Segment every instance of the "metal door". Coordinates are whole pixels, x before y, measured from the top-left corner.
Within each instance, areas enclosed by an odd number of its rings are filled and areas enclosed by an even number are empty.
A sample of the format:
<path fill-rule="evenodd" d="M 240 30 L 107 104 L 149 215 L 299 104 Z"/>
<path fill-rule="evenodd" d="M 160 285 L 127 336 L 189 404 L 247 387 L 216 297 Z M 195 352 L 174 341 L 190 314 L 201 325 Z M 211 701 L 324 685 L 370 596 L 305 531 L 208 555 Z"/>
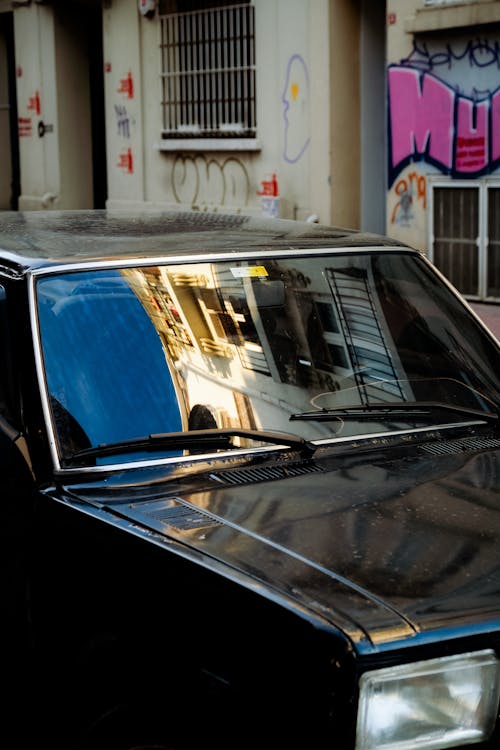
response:
<path fill-rule="evenodd" d="M 429 180 L 429 226 L 429 257 L 458 290 L 467 298 L 486 301 L 500 301 L 500 182 L 486 177 L 482 180 L 460 181 Z"/>

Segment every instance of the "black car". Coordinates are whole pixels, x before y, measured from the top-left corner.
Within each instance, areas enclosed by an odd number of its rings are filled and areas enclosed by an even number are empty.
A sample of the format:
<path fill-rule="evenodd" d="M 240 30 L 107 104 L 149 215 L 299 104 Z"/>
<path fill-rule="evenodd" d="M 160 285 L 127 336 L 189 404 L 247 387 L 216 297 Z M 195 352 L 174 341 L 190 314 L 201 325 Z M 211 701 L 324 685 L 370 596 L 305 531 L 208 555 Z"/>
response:
<path fill-rule="evenodd" d="M 50 211 L 0 213 L 0 455 L 2 626 L 2 747 L 71 750 L 157 750 L 189 748 L 264 748 L 421 750 L 469 746 L 499 748 L 500 633 L 500 345 L 463 300 L 420 252 L 387 238 L 301 222 L 193 212 Z"/>

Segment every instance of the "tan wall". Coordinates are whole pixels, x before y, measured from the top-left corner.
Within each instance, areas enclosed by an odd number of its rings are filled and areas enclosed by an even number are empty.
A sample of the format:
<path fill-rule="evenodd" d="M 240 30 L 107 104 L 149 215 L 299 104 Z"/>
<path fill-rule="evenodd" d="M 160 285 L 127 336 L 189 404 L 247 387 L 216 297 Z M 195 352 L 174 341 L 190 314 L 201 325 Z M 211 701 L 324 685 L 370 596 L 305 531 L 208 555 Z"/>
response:
<path fill-rule="evenodd" d="M 43 118 L 53 124 L 55 130 L 58 126 L 57 117 L 53 99 L 54 87 L 47 86 L 46 92 L 43 83 L 43 68 L 47 72 L 48 62 L 47 57 L 51 57 L 53 70 L 53 18 L 51 9 L 37 5 L 17 8 L 14 12 L 15 48 L 17 72 L 17 90 L 21 192 L 19 203 L 20 210 L 53 206 L 60 189 L 57 171 L 53 168 L 58 161 L 57 149 L 53 148 L 54 138 L 39 139 L 37 130 L 39 121 Z M 42 44 L 46 46 L 45 64 L 42 66 Z"/>
<path fill-rule="evenodd" d="M 360 20 L 358 2 L 351 0 L 331 0 L 330 9 L 331 61 L 331 94 L 330 98 L 331 116 L 331 214 L 333 223 L 358 229 L 360 222 L 360 84 L 359 51 Z"/>
<path fill-rule="evenodd" d="M 114 0 L 103 12 L 103 32 L 105 79 L 105 110 L 108 175 L 108 196 L 111 203 L 141 203 L 146 200 L 143 162 L 144 152 L 153 149 L 153 142 L 144 142 L 142 121 L 150 116 L 149 107 L 158 112 L 159 71 L 159 57 L 154 68 L 148 70 L 149 46 L 159 55 L 159 41 L 156 23 L 140 18 L 136 3 L 129 0 Z"/>
<path fill-rule="evenodd" d="M 91 127 L 89 69 L 85 39 L 80 33 L 79 14 L 66 6 L 58 6 L 56 17 L 55 40 L 56 94 L 59 131 L 56 135 L 59 150 L 60 192 L 58 204 L 60 208 L 93 208 Z"/>
<path fill-rule="evenodd" d="M 14 9 L 14 18 L 16 67 L 18 71 L 17 82 L 21 193 L 18 206 L 22 210 L 61 208 L 92 208 L 92 165 L 88 81 L 88 67 L 79 42 L 78 17 L 63 8 L 60 13 L 50 6 L 34 4 Z"/>
<path fill-rule="evenodd" d="M 192 207 L 260 214 L 262 210 L 261 196 L 256 195 L 268 173 L 276 172 L 279 187 L 281 216 L 304 219 L 314 212 L 325 222 L 330 221 L 329 152 L 329 85 L 328 30 L 325 20 L 328 15 L 328 0 L 256 0 L 257 116 L 259 149 L 251 151 L 230 150 L 204 151 L 188 147 L 182 151 L 166 151 L 161 149 L 160 76 L 160 25 L 158 17 L 144 18 L 138 14 L 136 0 L 115 0 L 104 12 L 104 43 L 108 169 L 109 207 L 148 205 Z M 295 97 L 286 112 L 284 99 L 293 82 Z M 130 79 L 133 85 L 133 97 L 126 89 Z"/>
<path fill-rule="evenodd" d="M 11 141 L 9 114 L 9 99 L 7 73 L 7 51 L 4 36 L 0 33 L 0 163 L 2 167 L 0 171 L 0 210 L 6 210 L 11 208 L 10 202 L 11 198 L 11 182 L 12 178 L 10 145 Z"/>

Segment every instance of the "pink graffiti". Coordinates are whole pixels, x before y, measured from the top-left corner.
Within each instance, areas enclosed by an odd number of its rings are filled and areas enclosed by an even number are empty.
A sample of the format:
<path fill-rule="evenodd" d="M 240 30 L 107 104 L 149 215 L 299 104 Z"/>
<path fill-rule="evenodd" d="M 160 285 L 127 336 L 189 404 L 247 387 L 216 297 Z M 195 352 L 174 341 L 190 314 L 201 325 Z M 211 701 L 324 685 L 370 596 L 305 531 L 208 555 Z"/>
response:
<path fill-rule="evenodd" d="M 476 128 L 473 127 L 474 106 L 472 102 L 463 98 L 458 98 L 457 125 L 456 154 L 456 170 L 462 172 L 475 172 L 483 170 L 487 164 L 488 158 L 488 102 L 482 101 L 476 105 Z"/>
<path fill-rule="evenodd" d="M 391 183 L 404 166 L 414 159 L 424 159 L 435 165 L 444 172 L 456 175 L 469 175 L 491 171 L 500 158 L 500 88 L 491 96 L 478 102 L 460 95 L 449 86 L 432 75 L 411 68 L 394 66 L 389 69 L 389 115 L 391 142 L 390 149 L 390 160 Z"/>
<path fill-rule="evenodd" d="M 492 159 L 495 163 L 500 160 L 500 127 L 497 127 L 500 122 L 500 89 L 492 97 L 491 102 L 492 118 L 492 122 L 497 124 L 497 126 L 492 128 Z"/>

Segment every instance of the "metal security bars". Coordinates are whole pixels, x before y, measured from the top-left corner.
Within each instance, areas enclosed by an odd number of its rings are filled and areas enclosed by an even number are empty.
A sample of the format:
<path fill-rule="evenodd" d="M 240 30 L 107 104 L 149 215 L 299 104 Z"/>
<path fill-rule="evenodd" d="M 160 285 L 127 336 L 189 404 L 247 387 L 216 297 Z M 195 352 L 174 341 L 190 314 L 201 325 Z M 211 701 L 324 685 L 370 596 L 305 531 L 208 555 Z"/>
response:
<path fill-rule="evenodd" d="M 459 181 L 434 178 L 428 180 L 429 218 L 429 257 L 459 291 L 469 299 L 499 302 L 500 298 L 500 181 L 491 179 Z"/>
<path fill-rule="evenodd" d="M 210 138 L 256 138 L 255 57 L 254 6 L 248 3 L 179 13 L 170 13 L 160 16 L 161 34 L 162 128 L 161 133 L 163 139 Z"/>

